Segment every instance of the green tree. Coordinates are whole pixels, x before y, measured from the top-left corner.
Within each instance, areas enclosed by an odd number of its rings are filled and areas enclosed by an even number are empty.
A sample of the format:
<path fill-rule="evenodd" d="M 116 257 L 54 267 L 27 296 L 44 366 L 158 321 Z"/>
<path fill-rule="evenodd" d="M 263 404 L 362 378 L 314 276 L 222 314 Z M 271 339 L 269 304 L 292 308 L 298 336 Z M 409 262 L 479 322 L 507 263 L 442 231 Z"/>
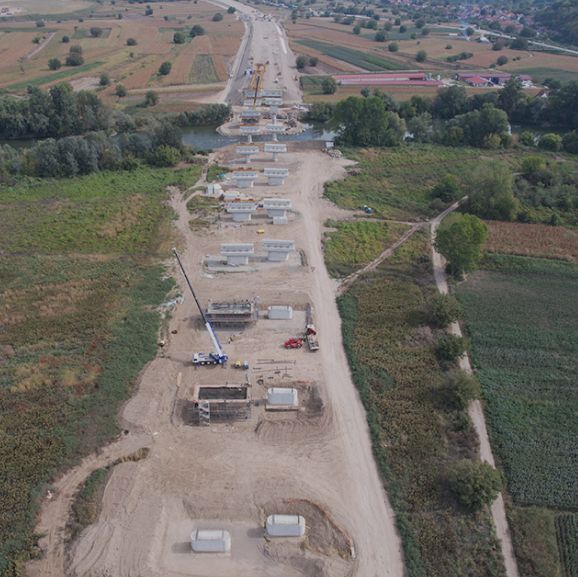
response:
<path fill-rule="evenodd" d="M 355 25 L 353 29 L 353 33 L 356 35 L 359 35 L 361 31 L 361 26 L 359 25 Z"/>
<path fill-rule="evenodd" d="M 93 38 L 97 38 L 102 36 L 104 32 L 102 28 L 100 27 L 95 26 L 90 28 L 90 34 Z"/>
<path fill-rule="evenodd" d="M 459 277 L 464 273 L 473 270 L 480 261 L 484 244 L 487 236 L 487 227 L 480 219 L 475 216 L 467 214 L 452 214 L 444 220 L 437 232 L 435 242 L 436 249 L 447 259 L 449 272 Z"/>
<path fill-rule="evenodd" d="M 173 36 L 173 43 L 176 44 L 183 44 L 186 42 L 186 38 L 184 33 L 179 31 L 180 32 L 175 32 Z"/>
<path fill-rule="evenodd" d="M 104 87 L 110 85 L 110 76 L 106 73 L 101 73 L 99 80 L 99 85 Z"/>
<path fill-rule="evenodd" d="M 307 65 L 308 60 L 306 56 L 301 55 L 296 58 L 296 68 L 299 70 L 303 70 Z"/>
<path fill-rule="evenodd" d="M 323 94 L 327 94 L 327 95 L 336 93 L 337 88 L 337 84 L 336 80 L 332 77 L 326 77 L 322 82 L 322 90 Z"/>
<path fill-rule="evenodd" d="M 132 38 L 128 38 L 126 42 L 127 46 L 136 46 L 138 42 L 137 41 L 136 39 L 131 37 Z"/>
<path fill-rule="evenodd" d="M 514 50 L 524 50 L 522 51 L 528 50 L 528 40 L 524 38 L 515 38 L 510 44 L 510 48 Z"/>
<path fill-rule="evenodd" d="M 317 57 L 313 56 L 311 57 L 309 57 L 309 61 L 308 62 L 309 66 L 314 67 L 316 67 L 319 61 Z"/>
<path fill-rule="evenodd" d="M 468 198 L 465 204 L 465 210 L 482 218 L 511 221 L 517 212 L 518 205 L 513 193 L 513 176 L 508 166 L 502 163 L 487 163 L 476 168 L 468 180 Z"/>
<path fill-rule="evenodd" d="M 169 75 L 172 69 L 172 63 L 168 61 L 164 61 L 160 66 L 158 71 L 159 75 L 164 76 L 165 76 Z"/>
<path fill-rule="evenodd" d="M 446 381 L 441 392 L 445 396 L 445 401 L 449 408 L 457 410 L 465 410 L 471 401 L 478 399 L 481 395 L 481 390 L 480 383 L 474 375 L 459 369 L 455 369 L 446 373 Z"/>
<path fill-rule="evenodd" d="M 159 101 L 159 94 L 152 90 L 150 90 L 146 92 L 144 102 L 145 107 L 151 107 L 156 105 Z"/>
<path fill-rule="evenodd" d="M 504 55 L 497 57 L 496 63 L 498 66 L 502 66 L 508 63 L 509 60 L 507 56 L 502 56 Z"/>
<path fill-rule="evenodd" d="M 477 462 L 468 459 L 457 462 L 452 468 L 448 480 L 450 488 L 452 492 L 462 506 L 473 512 L 477 511 L 486 505 L 490 505 L 496 498 L 502 489 L 502 479 L 499 472 L 486 462 Z"/>
<path fill-rule="evenodd" d="M 65 65 L 73 67 L 80 66 L 84 63 L 84 59 L 81 53 L 73 51 L 71 50 L 65 61 Z"/>
<path fill-rule="evenodd" d="M 407 27 L 405 25 L 401 25 L 399 28 L 399 32 L 402 34 L 403 34 L 407 32 Z"/>
<path fill-rule="evenodd" d="M 36 27 L 38 28 L 42 28 L 46 26 L 46 24 L 44 20 L 38 20 L 36 23 Z"/>
<path fill-rule="evenodd" d="M 427 57 L 427 53 L 425 50 L 421 50 L 419 51 L 418 51 L 415 58 L 417 62 L 422 63 L 426 61 Z"/>
<path fill-rule="evenodd" d="M 70 41 L 70 37 L 68 35 L 64 35 L 62 38 L 62 43 L 69 43 Z"/>
<path fill-rule="evenodd" d="M 453 202 L 462 196 L 460 184 L 458 179 L 455 175 L 447 174 L 433 187 L 430 193 L 432 198 L 439 198 L 445 203 Z"/>
<path fill-rule="evenodd" d="M 388 46 L 388 51 L 393 53 L 398 52 L 399 48 L 399 47 L 398 43 L 394 42 L 390 42 Z"/>
<path fill-rule="evenodd" d="M 434 117 L 445 119 L 450 119 L 467 111 L 468 105 L 468 97 L 465 88 L 460 86 L 455 85 L 449 87 L 440 89 L 435 98 L 432 107 L 432 113 Z"/>
<path fill-rule="evenodd" d="M 435 346 L 435 353 L 438 359 L 443 363 L 452 363 L 458 360 L 466 351 L 466 342 L 464 338 L 453 334 L 446 334 L 438 339 Z"/>
<path fill-rule="evenodd" d="M 61 61 L 57 58 L 50 58 L 48 62 L 48 66 L 50 70 L 56 70 L 60 69 L 62 65 Z"/>
<path fill-rule="evenodd" d="M 223 20 L 223 15 L 219 12 L 217 13 L 215 13 L 212 18 L 212 21 L 217 22 L 219 22 Z"/>
<path fill-rule="evenodd" d="M 230 14 L 234 14 L 236 12 L 236 8 L 232 6 L 229 6 L 227 10 L 227 13 Z"/>
<path fill-rule="evenodd" d="M 386 109 L 384 100 L 378 96 L 366 98 L 352 96 L 337 103 L 335 117 L 342 129 L 339 138 L 340 142 L 356 146 L 395 146 L 400 144 L 405 130 L 404 123 L 396 113 Z"/>
<path fill-rule="evenodd" d="M 127 95 L 127 90 L 124 85 L 120 84 L 117 84 L 115 88 L 115 95 L 120 98 L 126 97 Z"/>
<path fill-rule="evenodd" d="M 455 297 L 445 294 L 437 294 L 429 300 L 427 308 L 427 315 L 429 324 L 435 328 L 445 328 L 452 323 L 457 321 L 461 316 L 463 311 L 461 306 Z"/>

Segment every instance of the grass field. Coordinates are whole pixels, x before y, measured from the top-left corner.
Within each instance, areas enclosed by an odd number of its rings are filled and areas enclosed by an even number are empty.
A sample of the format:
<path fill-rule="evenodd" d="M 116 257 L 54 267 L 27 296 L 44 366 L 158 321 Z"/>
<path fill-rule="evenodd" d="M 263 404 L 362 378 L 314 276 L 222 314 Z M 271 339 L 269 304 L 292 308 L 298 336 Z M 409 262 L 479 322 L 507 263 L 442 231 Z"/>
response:
<path fill-rule="evenodd" d="M 374 452 L 397 517 L 398 526 L 403 540 L 408 577 L 487 577 L 504 575 L 489 515 L 486 510 L 474 517 L 459 510 L 448 494 L 444 480 L 448 466 L 456 459 L 472 457 L 476 452 L 477 438 L 465 413 L 444 409 L 439 400 L 439 390 L 444 378 L 432 350 L 435 335 L 419 321 L 426 301 L 434 290 L 429 258 L 429 243 L 426 233 L 417 233 L 393 258 L 386 261 L 374 274 L 359 281 L 339 301 L 344 341 L 353 377 L 367 411 Z"/>
<path fill-rule="evenodd" d="M 457 293 L 466 311 L 467 330 L 472 342 L 472 355 L 484 392 L 486 414 L 493 448 L 499 463 L 505 472 L 509 492 L 516 508 L 531 506 L 546 508 L 556 511 L 575 511 L 578 507 L 578 486 L 576 482 L 576 447 L 578 443 L 578 396 L 575 379 L 578 354 L 578 323 L 576 289 L 578 278 L 578 266 L 572 263 L 496 255 L 487 257 L 482 270 L 470 276 L 467 282 L 458 287 Z M 537 539 L 555 539 L 553 523 L 543 520 L 547 514 L 535 515 L 513 509 L 513 529 L 521 556 L 529 567 L 548 566 L 542 559 L 545 552 L 527 544 Z M 549 571 L 528 570 L 524 577 L 558 576 L 553 569 Z M 560 550 L 567 546 L 559 541 Z"/>
<path fill-rule="evenodd" d="M 219 78 L 216 72 L 212 57 L 210 54 L 196 54 L 191 70 L 190 81 L 193 84 L 206 84 L 218 82 Z"/>
<path fill-rule="evenodd" d="M 393 60 L 382 57 L 375 54 L 371 54 L 338 45 L 333 45 L 328 43 L 315 40 L 307 40 L 303 39 L 298 41 L 299 44 L 313 49 L 323 54 L 348 63 L 365 70 L 370 71 L 399 70 L 405 68 L 400 64 Z"/>
<path fill-rule="evenodd" d="M 361 221 L 327 221 L 326 226 L 333 230 L 327 231 L 323 242 L 325 261 L 329 272 L 332 276 L 339 277 L 346 276 L 376 258 L 389 245 L 393 244 L 403 233 L 407 229 L 407 225 L 401 224 L 359 220 Z"/>
<path fill-rule="evenodd" d="M 200 166 L 180 171 L 141 169 L 131 172 L 105 173 L 61 181 L 32 181 L 10 188 L 4 187 L 0 195 L 3 218 L 0 230 L 0 299 L 3 322 L 0 334 L 0 427 L 2 431 L 0 481 L 0 575 L 19 575 L 34 544 L 32 530 L 38 497 L 55 474 L 118 433 L 115 418 L 118 406 L 127 396 L 142 366 L 155 355 L 159 316 L 155 309 L 172 285 L 158 263 L 173 242 L 169 231 L 171 212 L 163 206 L 166 184 L 192 185 L 199 176 Z"/>
<path fill-rule="evenodd" d="M 414 144 L 393 149 L 349 149 L 345 151 L 347 156 L 359 162 L 360 175 L 349 176 L 345 180 L 329 183 L 326 187 L 326 196 L 340 206 L 350 209 L 356 209 L 366 204 L 373 208 L 378 216 L 387 218 L 404 219 L 419 216 L 427 216 L 431 214 L 429 192 L 441 177 L 449 173 L 462 176 L 478 162 L 480 155 L 480 150 L 464 148 L 451 148 Z"/>

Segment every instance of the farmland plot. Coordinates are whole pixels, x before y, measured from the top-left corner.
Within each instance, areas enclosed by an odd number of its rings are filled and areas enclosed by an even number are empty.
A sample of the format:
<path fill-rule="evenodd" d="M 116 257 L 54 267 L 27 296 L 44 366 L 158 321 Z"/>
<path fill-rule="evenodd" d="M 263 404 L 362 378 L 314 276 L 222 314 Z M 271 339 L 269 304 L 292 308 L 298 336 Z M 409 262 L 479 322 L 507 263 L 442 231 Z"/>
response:
<path fill-rule="evenodd" d="M 475 274 L 457 292 L 465 307 L 468 329 L 473 345 L 473 355 L 485 393 L 487 413 L 496 452 L 507 474 L 509 489 L 516 503 L 564 509 L 578 507 L 575 452 L 578 441 L 578 387 L 575 380 L 578 354 L 578 301 L 576 294 L 578 267 L 570 264 L 512 257 L 488 257 L 486 270 Z"/>

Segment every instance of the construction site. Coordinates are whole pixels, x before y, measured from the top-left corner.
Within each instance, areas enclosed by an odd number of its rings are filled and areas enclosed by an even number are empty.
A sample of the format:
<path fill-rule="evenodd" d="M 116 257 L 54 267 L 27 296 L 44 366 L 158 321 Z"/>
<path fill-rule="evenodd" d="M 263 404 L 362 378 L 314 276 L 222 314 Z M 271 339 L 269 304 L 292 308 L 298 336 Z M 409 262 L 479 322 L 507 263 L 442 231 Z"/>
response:
<path fill-rule="evenodd" d="M 210 161 L 230 169 L 218 186 L 203 183 L 191 195 L 209 195 L 219 200 L 218 218 L 205 229 L 191 228 L 187 199 L 176 193 L 172 199 L 180 241 L 170 264 L 183 298 L 170 315 L 160 355 L 144 370 L 138 388 L 119 416 L 127 435 L 110 452 L 148 447 L 148 458 L 116 465 L 105 487 L 98 521 L 84 530 L 66 554 L 47 530 L 45 557 L 29 564 L 30 575 L 201 577 L 347 577 L 403 577 L 401 546 L 392 513 L 373 459 L 364 412 L 351 379 L 341 339 L 339 316 L 335 302 L 336 285 L 324 266 L 321 239 L 324 221 L 343 212 L 322 198 L 324 182 L 344 176 L 347 162 L 324 153 L 318 143 L 282 143 L 277 138 L 292 128 L 285 121 L 293 104 L 300 101 L 300 92 L 291 67 L 294 60 L 279 24 L 232 0 L 226 2 L 251 21 L 251 32 L 237 59 L 239 73 L 230 86 L 242 93 L 242 106 L 235 106 L 233 123 L 247 141 L 212 154 Z M 46 507 L 39 528 L 49 518 L 57 502 Z M 257 134 L 265 141 L 252 142 Z"/>

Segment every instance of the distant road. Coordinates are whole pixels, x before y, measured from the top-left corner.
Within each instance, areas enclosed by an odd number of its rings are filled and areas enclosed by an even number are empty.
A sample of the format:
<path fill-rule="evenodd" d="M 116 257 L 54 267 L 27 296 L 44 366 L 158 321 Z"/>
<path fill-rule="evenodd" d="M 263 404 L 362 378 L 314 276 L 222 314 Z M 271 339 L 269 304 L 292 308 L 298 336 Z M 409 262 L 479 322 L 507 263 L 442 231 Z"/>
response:
<path fill-rule="evenodd" d="M 578 50 L 575 50 L 558 46 L 535 41 L 528 39 L 528 43 L 539 47 L 558 51 L 575 56 L 578 56 Z M 498 31 L 481 29 L 475 30 L 485 35 L 491 35 L 503 38 L 510 39 L 514 39 L 517 37 L 510 35 L 508 35 Z M 433 27 L 453 28 L 453 27 L 445 25 L 444 26 L 438 25 L 433 25 Z M 456 26 L 455 29 L 456 31 L 460 31 L 462 29 Z"/>

